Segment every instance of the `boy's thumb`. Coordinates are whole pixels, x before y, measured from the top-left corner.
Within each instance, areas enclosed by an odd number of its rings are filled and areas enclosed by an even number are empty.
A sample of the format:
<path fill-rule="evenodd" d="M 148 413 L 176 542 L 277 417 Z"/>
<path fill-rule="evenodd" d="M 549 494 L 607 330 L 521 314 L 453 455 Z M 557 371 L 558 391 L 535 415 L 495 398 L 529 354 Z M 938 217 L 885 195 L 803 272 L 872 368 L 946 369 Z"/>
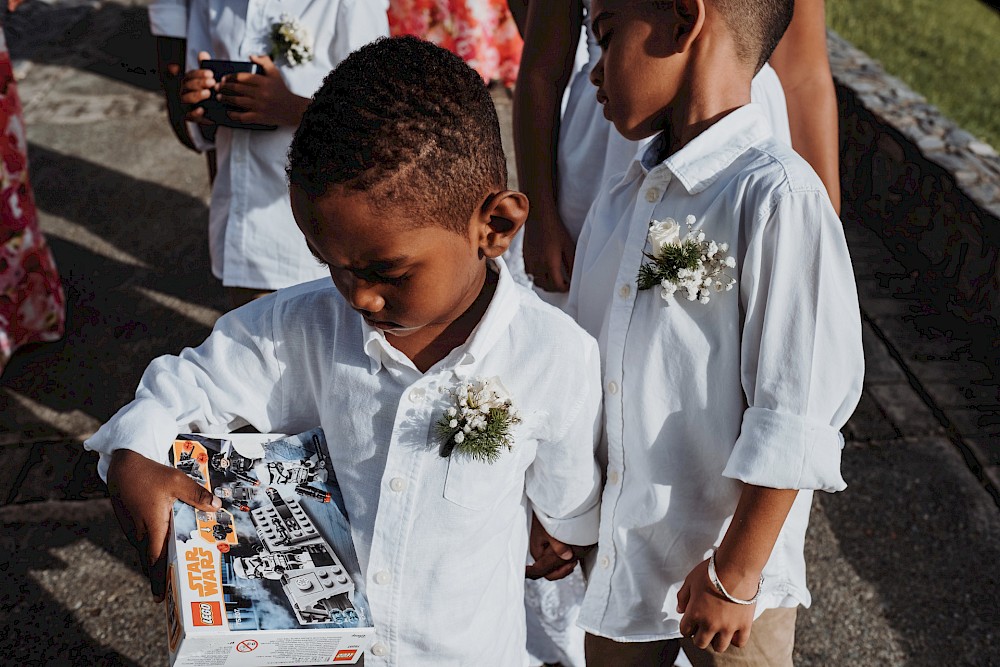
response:
<path fill-rule="evenodd" d="M 182 473 L 179 473 L 183 479 L 177 493 L 176 498 L 181 501 L 196 508 L 208 511 L 213 511 L 222 508 L 222 500 L 187 476 Z"/>

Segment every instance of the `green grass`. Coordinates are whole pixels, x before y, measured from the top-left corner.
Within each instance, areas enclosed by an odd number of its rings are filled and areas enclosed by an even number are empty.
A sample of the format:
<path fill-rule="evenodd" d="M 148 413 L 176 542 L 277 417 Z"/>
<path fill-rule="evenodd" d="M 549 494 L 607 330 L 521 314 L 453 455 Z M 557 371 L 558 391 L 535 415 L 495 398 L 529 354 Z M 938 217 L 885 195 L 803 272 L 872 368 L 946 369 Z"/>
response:
<path fill-rule="evenodd" d="M 844 38 L 882 63 L 886 70 L 904 81 L 960 126 L 1000 149 L 1000 13 L 978 0 L 826 0 L 827 24 Z"/>

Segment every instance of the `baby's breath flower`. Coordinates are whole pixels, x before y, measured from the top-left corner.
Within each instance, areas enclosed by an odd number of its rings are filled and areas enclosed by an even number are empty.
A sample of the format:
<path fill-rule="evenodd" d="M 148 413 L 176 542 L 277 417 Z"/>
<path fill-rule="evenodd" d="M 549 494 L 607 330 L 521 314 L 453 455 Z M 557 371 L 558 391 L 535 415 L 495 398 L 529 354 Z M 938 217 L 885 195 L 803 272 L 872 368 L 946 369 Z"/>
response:
<path fill-rule="evenodd" d="M 463 453 L 476 459 L 493 462 L 505 446 L 509 450 L 513 445 L 513 438 L 509 428 L 521 420 L 506 389 L 497 377 L 460 383 L 449 392 L 459 407 L 450 406 L 444 410 L 444 414 L 435 426 L 440 439 L 442 456 L 449 456 L 456 447 Z"/>
<path fill-rule="evenodd" d="M 271 43 L 271 57 L 276 61 L 283 58 L 289 66 L 293 67 L 313 59 L 311 37 L 307 28 L 294 18 L 286 14 L 282 14 L 279 21 L 272 25 L 270 37 Z"/>
<path fill-rule="evenodd" d="M 644 254 L 651 262 L 641 265 L 638 277 L 639 290 L 644 290 L 659 285 L 662 299 L 669 301 L 678 291 L 688 300 L 705 304 L 709 302 L 712 289 L 718 292 L 731 290 L 736 281 L 724 271 L 736 267 L 735 258 L 726 255 L 730 244 L 707 239 L 704 231 L 693 229 L 697 220 L 692 214 L 685 217 L 689 233 L 681 240 L 676 222 L 671 218 L 651 222 L 648 238 L 652 251 Z"/>

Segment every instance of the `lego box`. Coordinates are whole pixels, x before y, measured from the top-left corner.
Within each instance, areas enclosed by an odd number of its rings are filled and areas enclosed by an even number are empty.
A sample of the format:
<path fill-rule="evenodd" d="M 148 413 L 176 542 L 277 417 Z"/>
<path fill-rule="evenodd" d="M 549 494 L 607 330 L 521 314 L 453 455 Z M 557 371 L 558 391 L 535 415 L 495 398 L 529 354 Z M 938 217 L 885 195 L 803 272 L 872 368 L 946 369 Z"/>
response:
<path fill-rule="evenodd" d="M 170 660 L 175 667 L 356 664 L 374 638 L 369 603 L 355 585 L 361 578 L 341 493 L 328 463 L 326 444 L 321 428 L 294 436 L 232 434 L 224 436 L 180 435 L 172 446 L 171 459 L 173 465 L 223 500 L 222 509 L 206 513 L 180 502 L 174 504 L 169 545 L 166 604 Z"/>

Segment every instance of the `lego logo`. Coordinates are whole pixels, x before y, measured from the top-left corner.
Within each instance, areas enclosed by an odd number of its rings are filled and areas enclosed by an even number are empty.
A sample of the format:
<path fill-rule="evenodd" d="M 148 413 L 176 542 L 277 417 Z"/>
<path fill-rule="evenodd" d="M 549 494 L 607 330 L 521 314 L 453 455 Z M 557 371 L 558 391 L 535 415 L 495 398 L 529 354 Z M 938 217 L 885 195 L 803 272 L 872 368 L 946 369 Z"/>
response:
<path fill-rule="evenodd" d="M 220 626 L 222 623 L 220 606 L 218 602 L 201 602 L 191 602 L 193 623 L 196 626 Z"/>
<path fill-rule="evenodd" d="M 350 649 L 348 650 L 341 650 L 336 653 L 334 657 L 333 662 L 349 661 L 353 659 L 357 653 L 357 649 Z"/>

